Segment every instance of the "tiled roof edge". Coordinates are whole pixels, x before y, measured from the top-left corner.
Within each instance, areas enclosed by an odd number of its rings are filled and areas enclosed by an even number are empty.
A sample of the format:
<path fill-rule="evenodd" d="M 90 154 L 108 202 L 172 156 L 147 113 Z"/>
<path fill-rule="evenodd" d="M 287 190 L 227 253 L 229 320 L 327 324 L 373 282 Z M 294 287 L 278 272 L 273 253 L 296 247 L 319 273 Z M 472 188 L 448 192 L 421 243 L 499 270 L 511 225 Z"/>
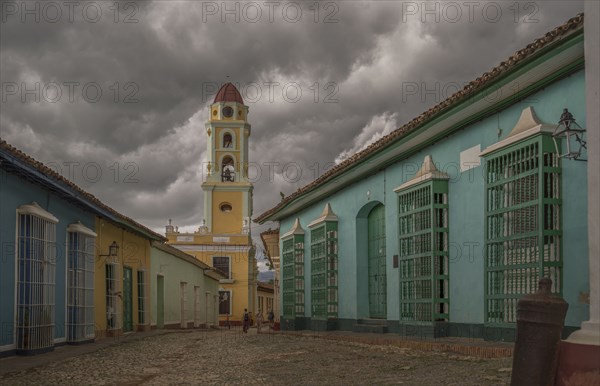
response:
<path fill-rule="evenodd" d="M 155 240 L 167 241 L 165 237 L 151 230 L 143 225 L 113 209 L 101 201 L 96 197 L 61 175 L 44 164 L 11 145 L 0 137 L 0 151 L 3 151 L 52 180 L 55 183 L 65 185 L 62 186 L 79 194 L 77 198 L 93 206 L 97 206 L 101 209 L 115 216 L 120 222 L 124 226 L 137 233 L 145 234 Z"/>

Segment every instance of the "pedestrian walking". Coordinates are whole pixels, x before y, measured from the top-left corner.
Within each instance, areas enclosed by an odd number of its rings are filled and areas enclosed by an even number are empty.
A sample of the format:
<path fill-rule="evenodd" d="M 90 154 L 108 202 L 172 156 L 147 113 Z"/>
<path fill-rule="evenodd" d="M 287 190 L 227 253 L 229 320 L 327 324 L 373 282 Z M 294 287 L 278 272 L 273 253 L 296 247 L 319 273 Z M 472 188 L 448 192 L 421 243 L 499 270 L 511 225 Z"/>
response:
<path fill-rule="evenodd" d="M 261 331 L 261 329 L 263 318 L 262 310 L 260 309 L 259 308 L 257 315 L 257 333 L 260 333 Z"/>
<path fill-rule="evenodd" d="M 274 314 L 272 309 L 270 309 L 268 315 L 269 327 L 270 329 L 274 329 Z"/>
<path fill-rule="evenodd" d="M 244 309 L 243 320 L 243 332 L 246 333 L 247 333 L 249 327 L 250 321 L 250 317 L 247 310 L 248 309 Z"/>

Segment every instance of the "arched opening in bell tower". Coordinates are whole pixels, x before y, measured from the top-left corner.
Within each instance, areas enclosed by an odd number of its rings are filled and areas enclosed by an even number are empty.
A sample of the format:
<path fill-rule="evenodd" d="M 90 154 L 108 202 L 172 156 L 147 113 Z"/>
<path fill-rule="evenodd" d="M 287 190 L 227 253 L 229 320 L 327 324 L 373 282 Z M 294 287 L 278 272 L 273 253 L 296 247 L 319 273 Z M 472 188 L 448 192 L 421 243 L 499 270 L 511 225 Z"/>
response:
<path fill-rule="evenodd" d="M 234 182 L 235 180 L 235 172 L 234 161 L 232 157 L 231 156 L 227 156 L 223 158 L 222 163 L 221 169 L 222 173 L 222 182 Z"/>
<path fill-rule="evenodd" d="M 223 142 L 222 147 L 225 148 L 232 148 L 233 146 L 233 139 L 231 134 L 230 133 L 226 133 L 223 137 Z"/>

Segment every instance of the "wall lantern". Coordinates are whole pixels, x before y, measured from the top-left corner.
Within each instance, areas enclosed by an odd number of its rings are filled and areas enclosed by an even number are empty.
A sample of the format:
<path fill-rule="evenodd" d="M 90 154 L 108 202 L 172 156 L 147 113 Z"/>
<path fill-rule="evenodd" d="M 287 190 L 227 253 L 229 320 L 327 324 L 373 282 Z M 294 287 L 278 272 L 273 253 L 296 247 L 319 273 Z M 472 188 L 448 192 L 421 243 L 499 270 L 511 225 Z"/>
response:
<path fill-rule="evenodd" d="M 558 124 L 552 135 L 554 141 L 556 152 L 559 158 L 564 158 L 585 161 L 585 159 L 579 159 L 583 148 L 587 149 L 584 137 L 585 130 L 578 124 L 572 114 L 565 108 L 562 113 Z M 566 148 L 566 152 L 562 153 L 559 149 L 559 143 L 562 138 L 565 138 Z"/>
<path fill-rule="evenodd" d="M 99 257 L 117 257 L 118 255 L 119 247 L 115 240 L 113 241 L 111 245 L 109 247 L 109 253 L 105 255 L 99 255 Z"/>

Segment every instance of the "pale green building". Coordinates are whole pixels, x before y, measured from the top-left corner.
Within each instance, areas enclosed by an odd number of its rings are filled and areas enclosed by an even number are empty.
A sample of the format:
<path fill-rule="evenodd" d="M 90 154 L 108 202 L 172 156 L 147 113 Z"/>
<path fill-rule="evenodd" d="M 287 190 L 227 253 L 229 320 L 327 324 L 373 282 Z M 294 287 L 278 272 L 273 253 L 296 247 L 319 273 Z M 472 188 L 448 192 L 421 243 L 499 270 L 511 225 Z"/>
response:
<path fill-rule="evenodd" d="M 194 328 L 218 325 L 219 287 L 219 280 L 224 278 L 223 274 L 188 254 L 166 244 L 154 242 L 151 249 L 151 324 L 153 328 Z"/>

